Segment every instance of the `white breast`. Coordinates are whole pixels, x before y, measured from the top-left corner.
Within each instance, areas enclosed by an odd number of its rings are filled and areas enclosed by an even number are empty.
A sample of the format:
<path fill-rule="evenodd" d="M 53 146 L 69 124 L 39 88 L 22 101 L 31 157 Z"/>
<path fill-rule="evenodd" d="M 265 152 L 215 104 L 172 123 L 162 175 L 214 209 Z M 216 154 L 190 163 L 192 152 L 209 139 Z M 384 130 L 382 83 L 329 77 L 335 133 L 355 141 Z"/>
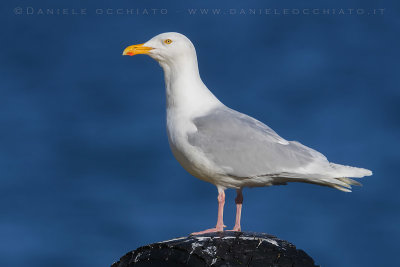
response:
<path fill-rule="evenodd" d="M 218 106 L 223 105 L 208 89 L 201 80 L 198 70 L 196 55 L 193 47 L 192 53 L 159 63 L 163 67 L 166 87 L 167 107 L 167 130 L 169 143 L 172 151 L 175 157 L 182 166 L 190 173 L 198 178 L 215 184 L 216 175 L 222 171 L 205 156 L 203 152 L 188 143 L 188 134 L 197 131 L 196 126 L 192 123 L 192 119 L 203 115 Z"/>
<path fill-rule="evenodd" d="M 222 173 L 222 170 L 207 158 L 202 151 L 188 143 L 188 134 L 197 131 L 196 127 L 192 122 L 191 117 L 171 109 L 167 109 L 167 130 L 168 138 L 171 150 L 174 156 L 184 169 L 194 176 L 202 180 L 210 182 L 215 184 L 214 180 L 218 173 Z"/>

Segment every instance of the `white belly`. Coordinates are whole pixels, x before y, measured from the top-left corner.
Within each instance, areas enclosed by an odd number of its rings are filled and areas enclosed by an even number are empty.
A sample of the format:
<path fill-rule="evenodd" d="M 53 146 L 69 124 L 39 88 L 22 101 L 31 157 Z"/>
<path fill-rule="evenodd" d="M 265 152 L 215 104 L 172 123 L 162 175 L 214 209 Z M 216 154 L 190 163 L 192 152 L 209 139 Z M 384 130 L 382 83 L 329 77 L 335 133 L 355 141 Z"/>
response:
<path fill-rule="evenodd" d="M 167 130 L 168 138 L 171 150 L 177 161 L 181 164 L 184 169 L 194 176 L 200 179 L 218 185 L 218 178 L 223 171 L 206 157 L 203 152 L 189 143 L 187 134 L 198 130 L 189 118 L 179 117 L 175 116 L 170 112 L 167 116 Z"/>

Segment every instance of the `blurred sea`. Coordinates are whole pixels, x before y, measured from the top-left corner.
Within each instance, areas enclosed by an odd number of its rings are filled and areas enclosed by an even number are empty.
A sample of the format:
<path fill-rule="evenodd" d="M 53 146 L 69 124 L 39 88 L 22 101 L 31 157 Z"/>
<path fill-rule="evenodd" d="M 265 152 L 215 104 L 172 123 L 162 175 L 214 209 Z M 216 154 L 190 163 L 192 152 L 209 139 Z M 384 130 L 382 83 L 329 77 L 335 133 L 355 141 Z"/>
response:
<path fill-rule="evenodd" d="M 137 1 L 70 1 L 18 0 L 1 3 L 0 34 L 0 266 L 108 266 L 128 251 L 145 244 L 181 236 L 213 226 L 216 222 L 217 192 L 215 187 L 192 177 L 177 163 L 169 149 L 165 128 L 165 96 L 162 69 L 147 56 L 121 57 L 125 46 L 144 42 L 161 32 L 176 31 L 187 35 L 196 46 L 202 80 L 226 105 L 257 118 L 270 126 L 286 139 L 299 141 L 323 153 L 333 162 L 372 169 L 375 175 L 362 180 L 364 186 L 349 194 L 323 187 L 301 184 L 244 190 L 243 229 L 269 233 L 291 242 L 308 253 L 322 266 L 400 266 L 397 255 L 400 232 L 399 166 L 400 100 L 399 58 L 400 30 L 399 1 L 308 1 L 304 3 L 292 1 L 163 1 L 159 0 Z M 234 223 L 234 190 L 228 190 L 224 222 L 231 228 Z M 348 8 L 364 10 L 363 14 L 349 13 Z M 333 10 L 346 9 L 346 14 L 333 14 Z M 260 14 L 252 14 L 250 9 L 262 10 Z M 267 15 L 265 9 L 278 9 Z M 212 9 L 221 9 L 220 14 L 214 14 Z M 289 14 L 283 14 L 285 8 L 291 10 Z M 302 14 L 292 14 L 298 8 Z M 196 15 L 188 9 L 196 9 Z"/>

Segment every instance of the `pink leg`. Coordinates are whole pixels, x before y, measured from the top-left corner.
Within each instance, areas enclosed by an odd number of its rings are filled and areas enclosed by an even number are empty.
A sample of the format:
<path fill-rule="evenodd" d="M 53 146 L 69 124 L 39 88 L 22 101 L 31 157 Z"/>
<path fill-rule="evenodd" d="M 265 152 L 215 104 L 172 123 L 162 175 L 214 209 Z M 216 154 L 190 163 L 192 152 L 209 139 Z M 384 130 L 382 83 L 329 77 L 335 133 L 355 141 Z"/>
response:
<path fill-rule="evenodd" d="M 218 187 L 218 193 L 219 191 L 218 198 L 218 217 L 217 224 L 215 228 L 208 229 L 203 231 L 197 232 L 192 233 L 192 235 L 196 235 L 208 233 L 217 232 L 221 232 L 225 229 L 223 229 L 225 226 L 223 222 L 223 212 L 225 201 L 225 194 L 223 189 L 219 189 Z"/>
<path fill-rule="evenodd" d="M 241 223 L 240 225 L 241 217 L 241 212 L 243 200 L 242 190 L 240 189 L 238 189 L 237 192 L 237 197 L 235 198 L 236 208 L 236 219 L 234 229 L 233 227 L 232 231 L 241 231 Z"/>

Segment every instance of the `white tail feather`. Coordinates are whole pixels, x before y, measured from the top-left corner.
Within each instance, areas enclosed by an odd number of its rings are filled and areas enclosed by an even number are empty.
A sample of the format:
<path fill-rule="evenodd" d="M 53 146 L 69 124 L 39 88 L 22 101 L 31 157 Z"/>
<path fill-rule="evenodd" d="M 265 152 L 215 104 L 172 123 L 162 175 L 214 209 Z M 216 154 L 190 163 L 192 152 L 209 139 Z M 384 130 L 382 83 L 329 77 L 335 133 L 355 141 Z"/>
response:
<path fill-rule="evenodd" d="M 366 169 L 348 166 L 333 163 L 329 163 L 329 169 L 327 172 L 319 174 L 315 173 L 314 174 L 296 173 L 281 173 L 275 178 L 280 178 L 279 181 L 284 183 L 291 182 L 301 182 L 314 184 L 331 187 L 345 192 L 351 192 L 351 185 L 361 186 L 362 184 L 347 177 L 359 178 L 372 175 L 372 171 Z"/>
<path fill-rule="evenodd" d="M 367 169 L 354 167 L 348 166 L 332 163 L 330 163 L 331 168 L 334 170 L 334 175 L 338 177 L 348 177 L 359 178 L 372 175 L 372 171 L 371 171 Z"/>

